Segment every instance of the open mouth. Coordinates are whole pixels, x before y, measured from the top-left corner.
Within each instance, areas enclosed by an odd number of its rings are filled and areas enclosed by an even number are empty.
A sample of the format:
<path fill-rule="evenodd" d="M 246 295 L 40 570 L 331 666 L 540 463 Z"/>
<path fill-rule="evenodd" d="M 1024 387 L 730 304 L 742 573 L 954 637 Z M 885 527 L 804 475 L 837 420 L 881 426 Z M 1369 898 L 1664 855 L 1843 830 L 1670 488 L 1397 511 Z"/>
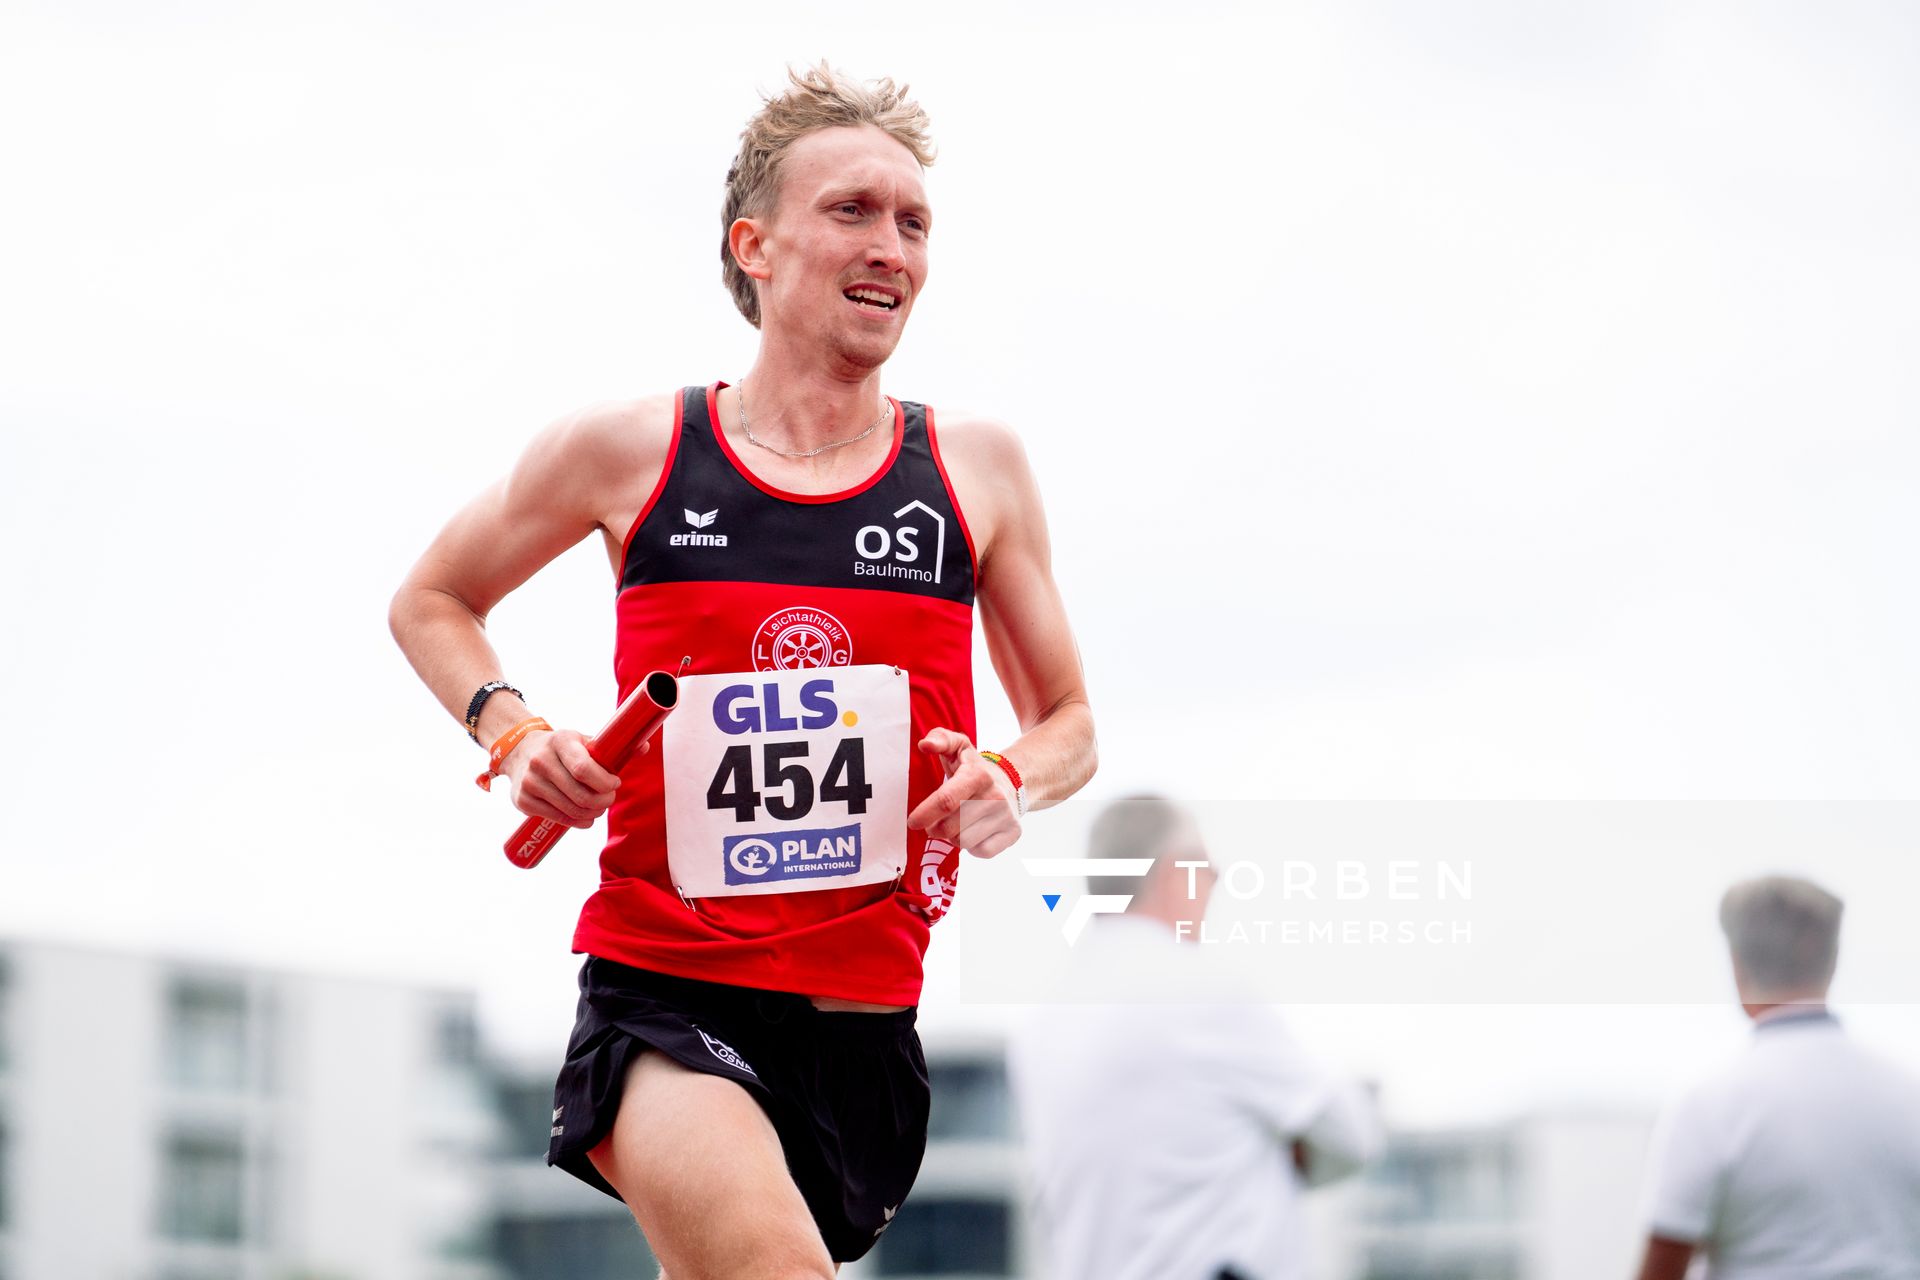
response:
<path fill-rule="evenodd" d="M 891 311 L 898 308 L 899 300 L 876 290 L 857 287 L 846 291 L 842 295 L 858 305 L 881 311 Z"/>

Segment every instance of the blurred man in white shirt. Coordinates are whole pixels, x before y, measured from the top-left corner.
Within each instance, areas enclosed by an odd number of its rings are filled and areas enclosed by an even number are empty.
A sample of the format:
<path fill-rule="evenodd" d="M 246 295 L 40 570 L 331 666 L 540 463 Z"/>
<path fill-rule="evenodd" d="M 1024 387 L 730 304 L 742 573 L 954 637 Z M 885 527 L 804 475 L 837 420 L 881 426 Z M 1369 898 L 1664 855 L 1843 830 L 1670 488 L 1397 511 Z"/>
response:
<path fill-rule="evenodd" d="M 1051 1280 L 1298 1280 L 1308 1274 L 1301 1189 L 1355 1172 L 1375 1152 L 1380 1140 L 1370 1101 L 1358 1086 L 1322 1068 L 1303 1052 L 1272 1007 L 1254 1004 L 1137 1003 L 1048 1007 L 1015 1037 L 1010 1067 L 1035 1182 L 1036 1209 L 1049 1256 Z M 1133 895 L 1126 914 L 1094 917 L 1074 958 L 1107 969 L 1178 969 L 1194 945 L 1176 940 L 1175 922 L 1201 920 L 1214 879 L 1207 869 L 1174 866 L 1207 858 L 1191 817 L 1159 796 L 1135 796 L 1110 805 L 1095 822 L 1088 855 L 1095 858 L 1152 858 L 1150 873 L 1135 880 L 1089 876 L 1091 893 Z"/>
<path fill-rule="evenodd" d="M 1805 880 L 1771 876 L 1734 885 L 1723 898 L 1720 921 L 1729 941 L 1739 1001 L 1755 1025 L 1752 1043 L 1738 1060 L 1684 1095 L 1662 1120 L 1648 1193 L 1649 1242 L 1640 1280 L 1680 1280 L 1698 1252 L 1706 1257 L 1710 1280 L 1912 1280 L 1920 1275 L 1920 1079 L 1858 1048 L 1824 1004 L 1837 959 L 1841 900 Z"/>

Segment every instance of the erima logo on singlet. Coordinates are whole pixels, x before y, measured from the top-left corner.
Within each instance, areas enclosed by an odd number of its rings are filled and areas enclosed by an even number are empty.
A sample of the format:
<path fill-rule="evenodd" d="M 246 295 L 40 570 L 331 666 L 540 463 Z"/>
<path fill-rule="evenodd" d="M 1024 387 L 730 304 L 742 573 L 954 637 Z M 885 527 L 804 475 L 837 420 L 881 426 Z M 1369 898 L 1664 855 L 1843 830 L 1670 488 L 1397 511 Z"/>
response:
<path fill-rule="evenodd" d="M 709 546 L 724 547 L 728 545 L 727 534 L 677 533 L 670 536 L 670 546 Z M 702 514 L 689 509 L 683 509 L 683 514 L 688 525 L 697 530 L 707 528 L 713 524 L 719 514 L 717 509 Z"/>

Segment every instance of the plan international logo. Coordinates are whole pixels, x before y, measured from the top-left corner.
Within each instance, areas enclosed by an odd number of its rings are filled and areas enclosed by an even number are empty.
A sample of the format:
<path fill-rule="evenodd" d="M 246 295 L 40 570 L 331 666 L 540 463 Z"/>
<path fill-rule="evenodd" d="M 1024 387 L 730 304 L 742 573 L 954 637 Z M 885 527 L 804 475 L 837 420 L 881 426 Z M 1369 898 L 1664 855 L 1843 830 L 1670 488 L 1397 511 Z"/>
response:
<path fill-rule="evenodd" d="M 1039 877 L 1082 878 L 1090 876 L 1142 877 L 1151 869 L 1152 858 L 1070 858 L 1027 858 L 1021 860 L 1028 873 Z M 1069 946 L 1075 945 L 1094 914 L 1123 914 L 1132 900 L 1132 894 L 1086 894 L 1075 901 L 1063 920 L 1062 931 Z M 1055 911 L 1063 895 L 1053 893 L 1041 895 L 1049 911 Z"/>

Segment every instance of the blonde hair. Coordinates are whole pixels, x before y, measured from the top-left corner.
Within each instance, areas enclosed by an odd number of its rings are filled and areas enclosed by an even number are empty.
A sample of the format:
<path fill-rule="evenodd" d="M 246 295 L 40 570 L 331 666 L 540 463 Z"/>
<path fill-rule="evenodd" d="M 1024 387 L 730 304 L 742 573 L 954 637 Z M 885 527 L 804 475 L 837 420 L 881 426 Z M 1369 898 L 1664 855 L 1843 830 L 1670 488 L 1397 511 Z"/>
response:
<path fill-rule="evenodd" d="M 740 149 L 728 172 L 722 214 L 723 279 L 740 311 L 757 329 L 761 321 L 756 283 L 742 271 L 731 250 L 730 227 L 738 219 L 770 213 L 778 194 L 781 159 L 799 138 L 825 128 L 871 125 L 879 127 L 909 150 L 922 167 L 932 165 L 934 154 L 925 111 L 907 96 L 908 87 L 886 78 L 865 82 L 855 81 L 823 62 L 800 73 L 788 68 L 789 90 L 767 100 L 742 131 Z"/>

